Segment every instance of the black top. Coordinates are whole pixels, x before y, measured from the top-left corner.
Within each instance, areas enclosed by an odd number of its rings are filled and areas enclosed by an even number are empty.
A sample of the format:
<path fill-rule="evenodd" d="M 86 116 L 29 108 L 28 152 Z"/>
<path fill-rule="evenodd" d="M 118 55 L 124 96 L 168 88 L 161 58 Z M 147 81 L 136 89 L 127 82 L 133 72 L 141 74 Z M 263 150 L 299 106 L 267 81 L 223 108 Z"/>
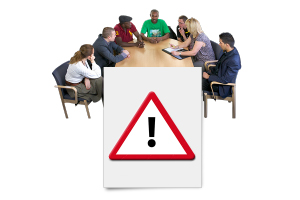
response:
<path fill-rule="evenodd" d="M 180 37 L 183 42 L 184 40 L 184 39 L 180 32 L 179 31 L 179 24 L 176 29 L 177 29 L 177 36 L 179 39 Z M 190 32 L 186 29 L 184 29 L 186 38 L 188 38 L 190 34 Z"/>

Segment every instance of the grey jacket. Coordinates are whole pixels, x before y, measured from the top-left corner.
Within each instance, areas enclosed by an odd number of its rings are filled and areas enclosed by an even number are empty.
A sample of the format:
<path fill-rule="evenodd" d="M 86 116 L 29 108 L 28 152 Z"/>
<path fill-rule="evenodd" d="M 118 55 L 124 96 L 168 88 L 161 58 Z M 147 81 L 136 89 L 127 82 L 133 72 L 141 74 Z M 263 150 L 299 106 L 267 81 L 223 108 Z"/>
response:
<path fill-rule="evenodd" d="M 112 64 L 112 63 L 116 63 L 121 61 L 124 60 L 124 56 L 120 54 L 124 49 L 118 45 L 114 42 L 110 42 L 108 43 L 102 36 L 102 34 L 100 34 L 96 40 L 93 45 L 94 48 L 95 62 L 102 68 Z M 114 51 L 112 50 L 115 50 L 119 55 L 114 56 Z"/>

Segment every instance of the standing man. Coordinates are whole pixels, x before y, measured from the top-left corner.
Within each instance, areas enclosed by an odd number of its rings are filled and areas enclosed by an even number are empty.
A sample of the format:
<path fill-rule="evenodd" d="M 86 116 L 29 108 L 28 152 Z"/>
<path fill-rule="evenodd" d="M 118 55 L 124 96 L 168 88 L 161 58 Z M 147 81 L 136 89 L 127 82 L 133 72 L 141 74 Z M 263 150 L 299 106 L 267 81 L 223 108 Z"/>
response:
<path fill-rule="evenodd" d="M 103 67 L 114 67 L 116 63 L 130 57 L 129 52 L 118 45 L 114 42 L 114 41 L 116 37 L 116 33 L 114 29 L 110 27 L 105 27 L 102 32 L 102 34 L 100 34 L 96 40 L 93 45 L 94 49 L 95 61 L 101 68 L 101 72 L 103 77 L 104 77 L 104 72 Z M 118 55 L 114 55 L 114 50 L 115 50 Z"/>
<path fill-rule="evenodd" d="M 188 18 L 184 15 L 183 15 L 179 17 L 178 21 L 178 25 L 176 29 L 177 29 L 177 40 L 181 42 L 182 42 L 186 41 L 190 34 L 190 32 L 188 31 L 186 26 L 185 23 Z"/>
<path fill-rule="evenodd" d="M 137 30 L 134 24 L 130 22 L 132 19 L 131 17 L 123 15 L 122 14 L 119 18 L 119 22 L 121 22 L 115 26 L 114 29 L 116 33 L 116 36 L 115 41 L 119 46 L 126 47 L 136 46 L 142 48 L 144 47 L 144 44 L 141 36 Z M 137 40 L 137 42 L 135 43 L 129 43 L 127 42 L 133 41 L 133 34 L 136 36 Z"/>
<path fill-rule="evenodd" d="M 161 19 L 158 19 L 159 15 L 159 13 L 157 10 L 153 9 L 152 11 L 151 9 L 150 15 L 151 19 L 145 21 L 142 27 L 141 33 L 142 39 L 148 41 L 151 43 L 157 43 L 161 41 L 169 38 L 169 35 L 170 31 L 165 21 Z M 147 37 L 144 35 L 147 31 Z"/>
<path fill-rule="evenodd" d="M 241 63 L 239 54 L 237 50 L 234 46 L 235 42 L 233 36 L 229 33 L 223 33 L 219 35 L 219 44 L 223 51 L 215 67 L 211 67 L 208 72 L 203 72 L 202 89 L 204 90 L 211 91 L 210 84 L 213 80 L 214 81 L 226 84 L 229 83 L 235 83 L 238 72 L 241 68 Z M 213 87 L 214 92 L 218 92 L 222 98 L 225 98 L 231 94 L 231 87 L 229 86 L 220 85 L 214 84 Z"/>

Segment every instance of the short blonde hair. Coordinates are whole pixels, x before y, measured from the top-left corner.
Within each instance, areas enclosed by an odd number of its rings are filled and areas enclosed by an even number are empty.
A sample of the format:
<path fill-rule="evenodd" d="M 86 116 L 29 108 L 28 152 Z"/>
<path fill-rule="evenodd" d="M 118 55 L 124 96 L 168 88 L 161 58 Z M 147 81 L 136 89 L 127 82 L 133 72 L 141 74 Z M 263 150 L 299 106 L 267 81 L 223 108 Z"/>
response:
<path fill-rule="evenodd" d="M 186 21 L 185 23 L 188 30 L 193 36 L 193 38 L 195 38 L 199 32 L 199 34 L 203 33 L 203 31 L 199 22 L 199 21 L 194 18 L 191 18 L 187 20 Z"/>

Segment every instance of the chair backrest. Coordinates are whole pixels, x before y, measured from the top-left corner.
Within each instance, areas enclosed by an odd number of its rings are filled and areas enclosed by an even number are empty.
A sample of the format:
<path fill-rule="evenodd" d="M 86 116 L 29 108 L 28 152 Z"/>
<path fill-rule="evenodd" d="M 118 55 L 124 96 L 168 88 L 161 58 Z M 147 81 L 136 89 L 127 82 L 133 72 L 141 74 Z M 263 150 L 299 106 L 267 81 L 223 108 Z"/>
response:
<path fill-rule="evenodd" d="M 211 44 L 212 47 L 215 55 L 215 59 L 218 60 L 220 55 L 222 51 L 221 46 L 220 48 L 219 44 L 215 43 L 215 42 L 210 40 Z"/>
<path fill-rule="evenodd" d="M 178 40 L 177 39 L 177 37 L 175 33 L 169 25 L 168 27 L 170 31 L 170 33 L 168 34 L 170 34 L 169 38 L 172 39 Z"/>
<path fill-rule="evenodd" d="M 68 61 L 64 63 L 55 69 L 52 73 L 52 74 L 54 77 L 56 81 L 57 85 L 60 85 L 64 86 L 65 84 L 65 75 L 66 75 L 69 64 L 69 61 Z M 63 96 L 68 92 L 65 89 L 62 89 L 62 94 Z"/>

